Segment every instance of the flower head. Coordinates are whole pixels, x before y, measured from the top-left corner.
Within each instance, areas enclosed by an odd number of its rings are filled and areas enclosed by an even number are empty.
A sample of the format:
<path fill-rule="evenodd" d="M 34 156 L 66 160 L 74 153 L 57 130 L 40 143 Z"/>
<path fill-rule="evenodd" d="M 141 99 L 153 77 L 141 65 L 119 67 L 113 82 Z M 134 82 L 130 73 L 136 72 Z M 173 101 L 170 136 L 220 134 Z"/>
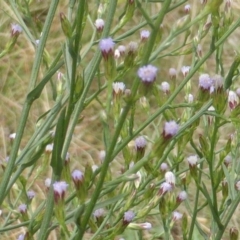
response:
<path fill-rule="evenodd" d="M 177 198 L 177 202 L 181 203 L 182 202 L 187 199 L 187 195 L 186 191 L 182 191 L 178 194 Z"/>
<path fill-rule="evenodd" d="M 176 211 L 173 212 L 173 218 L 172 216 L 173 221 L 175 221 L 180 220 L 183 216 L 184 215 Z"/>
<path fill-rule="evenodd" d="M 45 185 L 47 188 L 48 190 L 51 184 L 51 179 L 49 178 L 48 177 L 45 181 Z"/>
<path fill-rule="evenodd" d="M 159 194 L 162 195 L 163 195 L 168 192 L 172 191 L 173 186 L 169 183 L 165 182 L 163 182 L 160 187 Z"/>
<path fill-rule="evenodd" d="M 17 239 L 18 240 L 24 240 L 25 238 L 25 234 L 20 234 Z"/>
<path fill-rule="evenodd" d="M 32 190 L 29 190 L 27 193 L 28 199 L 31 200 L 35 197 L 36 193 Z"/>
<path fill-rule="evenodd" d="M 138 69 L 138 75 L 140 79 L 141 79 L 143 83 L 147 83 L 148 84 L 154 82 L 156 78 L 158 70 L 157 67 L 156 67 L 152 65 L 147 65 L 145 66 L 144 66 Z"/>
<path fill-rule="evenodd" d="M 231 110 L 232 110 L 238 105 L 239 99 L 236 93 L 235 92 L 230 90 L 228 94 L 228 103 Z"/>
<path fill-rule="evenodd" d="M 187 102 L 189 103 L 193 103 L 194 99 L 194 96 L 192 94 L 188 94 L 187 97 Z"/>
<path fill-rule="evenodd" d="M 135 139 L 135 148 L 137 151 L 140 150 L 145 149 L 147 143 L 144 137 L 142 136 L 141 136 Z"/>
<path fill-rule="evenodd" d="M 184 6 L 184 10 L 187 15 L 189 13 L 191 9 L 191 5 L 189 4 L 188 4 Z"/>
<path fill-rule="evenodd" d="M 84 178 L 84 174 L 79 170 L 74 170 L 71 175 L 72 177 L 72 179 L 76 188 L 79 189 L 82 182 L 83 182 Z"/>
<path fill-rule="evenodd" d="M 115 82 L 112 84 L 113 90 L 114 95 L 122 95 L 124 92 L 125 88 L 125 84 L 122 82 Z"/>
<path fill-rule="evenodd" d="M 190 155 L 187 159 L 187 161 L 190 167 L 195 167 L 196 166 L 198 161 L 198 157 L 195 155 L 191 156 Z"/>
<path fill-rule="evenodd" d="M 108 37 L 110 38 L 107 38 L 100 40 L 99 45 L 101 51 L 104 58 L 105 59 L 109 59 L 107 58 L 111 55 L 113 55 L 114 51 L 114 47 L 115 43 L 114 43 L 112 38 Z"/>
<path fill-rule="evenodd" d="M 56 203 L 60 200 L 63 200 L 65 195 L 66 189 L 67 191 L 68 184 L 64 181 L 61 181 L 53 183 L 54 197 L 54 199 Z"/>
<path fill-rule="evenodd" d="M 27 210 L 27 205 L 26 204 L 23 204 L 19 205 L 18 209 L 21 214 L 26 214 Z"/>
<path fill-rule="evenodd" d="M 95 210 L 93 214 L 96 219 L 103 217 L 105 213 L 105 210 L 102 208 L 98 208 L 100 209 Z"/>
<path fill-rule="evenodd" d="M 235 189 L 238 191 L 240 191 L 240 181 L 237 181 L 235 184 Z"/>
<path fill-rule="evenodd" d="M 170 84 L 167 82 L 162 82 L 161 85 L 161 89 L 164 93 L 168 94 L 170 90 Z"/>
<path fill-rule="evenodd" d="M 132 211 L 130 210 L 124 213 L 123 221 L 124 225 L 128 225 L 133 220 L 135 216 L 135 213 Z"/>
<path fill-rule="evenodd" d="M 224 163 L 227 167 L 230 163 L 231 165 L 232 159 L 231 155 L 227 155 L 224 159 Z"/>
<path fill-rule="evenodd" d="M 176 135 L 179 129 L 179 125 L 174 121 L 168 121 L 170 122 L 166 122 L 164 126 L 163 135 L 165 139 L 169 139 Z"/>
<path fill-rule="evenodd" d="M 183 66 L 181 69 L 182 72 L 184 77 L 186 77 L 189 72 L 190 68 L 190 66 Z"/>
<path fill-rule="evenodd" d="M 171 79 L 175 79 L 177 75 L 177 72 L 175 68 L 170 68 L 169 71 L 169 75 Z"/>
<path fill-rule="evenodd" d="M 175 185 L 176 179 L 174 174 L 172 173 L 174 172 L 169 171 L 165 173 L 165 181 L 173 186 Z"/>
<path fill-rule="evenodd" d="M 166 172 L 168 169 L 168 164 L 164 162 L 162 164 L 161 162 L 160 168 L 161 172 Z"/>
<path fill-rule="evenodd" d="M 131 41 L 128 45 L 128 55 L 134 55 L 137 51 L 138 47 L 138 43 L 133 41 Z"/>
<path fill-rule="evenodd" d="M 103 28 L 104 28 L 104 25 L 105 23 L 103 19 L 96 19 L 95 24 L 95 26 L 98 32 L 102 32 Z"/>
<path fill-rule="evenodd" d="M 141 40 L 141 41 L 145 41 L 149 38 L 150 34 L 151 33 L 147 30 L 142 30 L 140 34 Z"/>
<path fill-rule="evenodd" d="M 11 24 L 11 35 L 14 36 L 18 36 L 22 31 L 22 27 L 20 25 L 16 24 L 12 23 L 14 24 Z"/>
<path fill-rule="evenodd" d="M 213 81 L 208 74 L 202 74 L 201 76 L 200 74 L 199 81 L 199 87 L 203 90 L 210 90 L 213 85 Z"/>

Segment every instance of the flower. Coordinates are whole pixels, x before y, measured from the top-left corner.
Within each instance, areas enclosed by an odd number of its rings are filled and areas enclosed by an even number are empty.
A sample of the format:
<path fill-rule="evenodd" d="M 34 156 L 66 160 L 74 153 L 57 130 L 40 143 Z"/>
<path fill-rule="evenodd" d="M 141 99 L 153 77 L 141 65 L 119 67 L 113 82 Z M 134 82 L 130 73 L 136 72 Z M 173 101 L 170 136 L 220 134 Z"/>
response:
<path fill-rule="evenodd" d="M 190 66 L 183 66 L 181 69 L 182 72 L 184 77 L 187 77 L 185 76 L 189 73 L 190 67 Z"/>
<path fill-rule="evenodd" d="M 189 103 L 193 103 L 194 99 L 194 96 L 192 94 L 188 94 L 187 99 L 188 104 Z"/>
<path fill-rule="evenodd" d="M 25 234 L 22 234 L 18 235 L 18 236 L 17 240 L 24 240 L 25 238 Z"/>
<path fill-rule="evenodd" d="M 237 191 L 240 191 L 240 181 L 238 181 L 235 183 L 235 187 Z"/>
<path fill-rule="evenodd" d="M 164 182 L 163 182 L 160 187 L 159 193 L 160 195 L 164 195 L 166 193 L 171 191 L 173 187 L 170 183 Z"/>
<path fill-rule="evenodd" d="M 191 156 L 190 155 L 187 159 L 187 161 L 190 167 L 195 167 L 196 166 L 198 161 L 198 157 L 195 155 Z"/>
<path fill-rule="evenodd" d="M 177 75 L 177 72 L 175 68 L 171 68 L 170 67 L 169 72 L 170 79 L 175 79 Z"/>
<path fill-rule="evenodd" d="M 164 127 L 163 134 L 164 138 L 167 139 L 171 138 L 176 135 L 179 129 L 179 126 L 175 121 L 171 120 L 173 121 L 166 122 Z"/>
<path fill-rule="evenodd" d="M 161 89 L 164 93 L 168 94 L 166 93 L 169 93 L 170 89 L 170 84 L 167 82 L 162 82 L 161 85 Z"/>
<path fill-rule="evenodd" d="M 192 5 L 188 4 L 184 6 L 184 10 L 187 15 L 190 11 L 191 7 L 191 6 Z"/>
<path fill-rule="evenodd" d="M 64 160 L 65 164 L 68 164 L 70 161 L 70 153 L 68 152 L 66 153 L 65 162 Z"/>
<path fill-rule="evenodd" d="M 156 69 L 158 68 L 152 65 L 147 65 L 145 66 L 144 66 L 138 69 L 138 75 L 140 79 L 141 79 L 143 83 L 151 83 L 155 81 L 158 69 Z"/>
<path fill-rule="evenodd" d="M 147 30 L 142 30 L 140 34 L 141 40 L 141 41 L 145 41 L 149 38 L 150 34 L 151 33 Z"/>
<path fill-rule="evenodd" d="M 141 136 L 135 139 L 135 148 L 138 152 L 139 149 L 140 151 L 145 148 L 147 143 L 144 137 L 142 136 Z"/>
<path fill-rule="evenodd" d="M 25 204 L 20 204 L 18 208 L 19 212 L 22 214 L 26 214 L 27 212 L 27 205 Z"/>
<path fill-rule="evenodd" d="M 68 184 L 64 181 L 55 181 L 57 182 L 53 183 L 54 197 L 54 199 L 56 203 L 60 200 L 63 200 L 65 195 L 66 189 L 67 191 Z"/>
<path fill-rule="evenodd" d="M 22 27 L 20 25 L 13 23 L 11 25 L 11 34 L 12 36 L 16 36 L 20 34 L 22 31 Z"/>
<path fill-rule="evenodd" d="M 83 182 L 84 178 L 84 174 L 79 170 L 74 170 L 71 175 L 72 177 L 72 179 L 76 188 L 79 189 L 82 182 Z"/>
<path fill-rule="evenodd" d="M 49 178 L 48 177 L 45 181 L 45 185 L 49 190 L 49 188 L 51 184 L 51 179 Z"/>
<path fill-rule="evenodd" d="M 95 210 L 93 214 L 96 219 L 103 217 L 105 213 L 105 210 L 102 208 L 98 208 L 100 209 Z"/>
<path fill-rule="evenodd" d="M 28 199 L 31 200 L 35 197 L 36 194 L 35 193 L 33 190 L 29 190 L 27 193 Z"/>
<path fill-rule="evenodd" d="M 161 162 L 160 168 L 161 172 L 166 172 L 168 168 L 168 164 L 164 162 L 162 164 Z"/>
<path fill-rule="evenodd" d="M 122 95 L 124 92 L 125 88 L 125 84 L 122 82 L 114 82 L 112 85 L 113 89 L 113 93 L 116 95 Z"/>
<path fill-rule="evenodd" d="M 131 41 L 128 45 L 128 55 L 132 55 L 135 54 L 138 48 L 138 43 L 133 41 Z"/>
<path fill-rule="evenodd" d="M 103 28 L 104 28 L 104 25 L 105 23 L 103 19 L 96 19 L 95 24 L 95 26 L 98 32 L 102 32 Z"/>
<path fill-rule="evenodd" d="M 134 220 L 135 214 L 133 211 L 130 210 L 124 213 L 124 215 L 123 220 L 124 224 L 130 224 L 128 223 L 132 222 L 133 218 Z"/>
<path fill-rule="evenodd" d="M 101 51 L 104 58 L 105 59 L 109 59 L 107 58 L 111 55 L 113 55 L 114 51 L 113 52 L 114 48 L 115 43 L 114 43 L 112 38 L 108 37 L 110 38 L 107 38 L 100 40 L 99 45 Z"/>
<path fill-rule="evenodd" d="M 119 50 L 120 56 L 123 56 L 124 55 L 126 51 L 126 47 L 124 45 L 120 45 L 120 47 L 119 45 L 117 49 Z"/>
<path fill-rule="evenodd" d="M 165 173 L 165 181 L 173 186 L 175 185 L 176 179 L 174 174 L 172 173 L 174 172 L 169 171 Z"/>
<path fill-rule="evenodd" d="M 128 228 L 132 229 L 141 230 L 150 230 L 152 228 L 152 224 L 148 222 L 143 222 L 145 223 L 130 223 L 128 227 Z"/>
<path fill-rule="evenodd" d="M 172 220 L 175 221 L 180 220 L 183 216 L 184 215 L 176 211 L 174 211 L 172 215 L 173 215 Z"/>
<path fill-rule="evenodd" d="M 230 163 L 231 165 L 232 159 L 231 155 L 227 155 L 224 159 L 224 163 L 227 167 Z"/>
<path fill-rule="evenodd" d="M 228 94 L 228 103 L 231 110 L 232 110 L 238 105 L 239 99 L 236 93 L 235 92 L 230 90 Z"/>
<path fill-rule="evenodd" d="M 199 81 L 199 87 L 204 90 L 211 90 L 209 89 L 213 86 L 213 82 L 212 80 L 208 74 L 202 74 L 201 76 L 200 74 Z"/>
<path fill-rule="evenodd" d="M 177 198 L 177 202 L 181 203 L 183 201 L 187 199 L 187 195 L 186 191 L 182 191 L 178 194 Z"/>
<path fill-rule="evenodd" d="M 50 153 L 53 151 L 53 143 L 46 145 L 45 150 L 45 152 L 49 154 Z"/>
<path fill-rule="evenodd" d="M 11 141 L 15 139 L 16 137 L 16 133 L 13 133 L 9 135 L 9 137 Z"/>

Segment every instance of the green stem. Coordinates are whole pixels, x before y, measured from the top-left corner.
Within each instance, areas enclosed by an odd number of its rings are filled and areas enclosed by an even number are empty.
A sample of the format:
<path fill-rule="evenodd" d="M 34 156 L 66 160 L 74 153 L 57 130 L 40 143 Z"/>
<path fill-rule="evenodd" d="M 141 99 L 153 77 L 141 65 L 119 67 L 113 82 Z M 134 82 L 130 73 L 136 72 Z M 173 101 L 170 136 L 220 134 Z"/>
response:
<path fill-rule="evenodd" d="M 17 131 L 16 137 L 14 141 L 12 151 L 11 150 L 10 158 L 3 176 L 0 187 L 0 205 L 1 205 L 5 197 L 5 192 L 9 181 L 13 171 L 18 152 L 25 127 L 33 100 L 26 99 L 26 100 L 23 107 L 22 113 Z M 54 1 L 52 1 L 49 10 L 43 29 L 43 34 L 42 34 L 40 43 L 37 49 L 36 57 L 33 65 L 32 72 L 29 85 L 28 88 L 28 92 L 32 91 L 34 88 L 37 80 L 38 74 L 40 68 L 42 57 L 44 52 L 44 48 L 53 18 L 55 14 L 56 9 L 58 5 L 58 0 Z"/>

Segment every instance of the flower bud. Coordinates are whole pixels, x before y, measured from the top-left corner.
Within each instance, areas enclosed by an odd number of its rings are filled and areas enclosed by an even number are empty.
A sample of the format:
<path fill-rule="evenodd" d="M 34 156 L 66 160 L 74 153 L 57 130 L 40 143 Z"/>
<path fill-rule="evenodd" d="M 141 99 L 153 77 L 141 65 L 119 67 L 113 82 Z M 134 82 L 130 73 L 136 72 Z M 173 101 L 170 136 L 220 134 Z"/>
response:
<path fill-rule="evenodd" d="M 169 171 L 165 173 L 165 181 L 170 184 L 171 184 L 173 188 L 175 185 L 176 179 L 174 174 L 172 174 L 174 173 Z"/>
<path fill-rule="evenodd" d="M 181 69 L 182 72 L 184 77 L 186 77 L 190 70 L 190 66 L 183 66 Z"/>
<path fill-rule="evenodd" d="M 167 82 L 162 82 L 161 85 L 161 89 L 165 94 L 169 94 L 170 90 L 170 84 Z"/>
<path fill-rule="evenodd" d="M 184 215 L 176 211 L 174 211 L 172 215 L 172 220 L 175 222 L 181 219 L 182 219 L 183 216 Z"/>
<path fill-rule="evenodd" d="M 238 240 L 239 238 L 238 239 L 239 232 L 237 228 L 232 227 L 232 229 L 231 227 L 229 232 L 230 238 L 228 239 L 233 240 Z"/>
<path fill-rule="evenodd" d="M 112 38 L 108 37 L 110 38 L 107 38 L 100 40 L 99 45 L 100 49 L 102 53 L 103 58 L 106 60 L 111 56 L 113 56 L 114 51 L 114 47 L 115 43 L 114 43 Z"/>
<path fill-rule="evenodd" d="M 239 99 L 236 93 L 235 92 L 230 90 L 228 96 L 228 103 L 231 110 L 233 110 L 238 105 Z"/>
<path fill-rule="evenodd" d="M 152 228 L 152 224 L 148 222 L 144 222 L 146 223 L 130 223 L 128 227 L 128 228 L 136 230 L 151 230 Z"/>
<path fill-rule="evenodd" d="M 177 134 L 179 129 L 179 125 L 174 121 L 168 121 L 170 122 L 166 122 L 164 126 L 163 133 L 164 140 L 165 138 L 166 140 L 171 138 Z"/>
<path fill-rule="evenodd" d="M 72 28 L 70 23 L 66 16 L 65 17 L 64 13 L 60 13 L 60 17 L 61 25 L 63 32 L 67 38 L 71 38 L 72 34 Z"/>
<path fill-rule="evenodd" d="M 58 203 L 60 201 L 62 202 L 64 199 L 65 195 L 68 185 L 67 183 L 63 181 L 61 181 L 53 183 L 54 197 L 55 203 Z"/>
<path fill-rule="evenodd" d="M 147 143 L 144 137 L 142 136 L 141 136 L 135 139 L 135 149 L 137 154 L 136 157 L 136 161 L 140 160 L 144 155 L 145 151 L 145 150 Z"/>
<path fill-rule="evenodd" d="M 171 68 L 170 67 L 169 72 L 170 79 L 176 79 L 177 73 L 176 69 L 175 68 Z"/>
<path fill-rule="evenodd" d="M 167 193 L 168 192 L 172 191 L 173 186 L 169 183 L 165 182 L 163 182 L 160 187 L 159 194 L 160 195 L 162 196 L 163 195 Z"/>
<path fill-rule="evenodd" d="M 103 31 L 104 25 L 105 23 L 103 19 L 96 19 L 95 24 L 95 26 L 97 30 L 99 33 Z"/>
<path fill-rule="evenodd" d="M 132 211 L 130 210 L 124 213 L 123 222 L 124 225 L 128 225 L 133 220 L 135 216 L 135 213 Z"/>
<path fill-rule="evenodd" d="M 148 30 L 142 30 L 140 34 L 141 40 L 143 42 L 147 41 L 148 37 L 149 39 L 150 33 Z"/>

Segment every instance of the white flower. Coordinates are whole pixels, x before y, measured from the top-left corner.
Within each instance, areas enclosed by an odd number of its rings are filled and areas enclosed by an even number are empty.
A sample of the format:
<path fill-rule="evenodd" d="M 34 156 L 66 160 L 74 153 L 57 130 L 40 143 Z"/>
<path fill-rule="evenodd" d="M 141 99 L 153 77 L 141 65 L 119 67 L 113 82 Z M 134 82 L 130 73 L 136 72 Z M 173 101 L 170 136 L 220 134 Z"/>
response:
<path fill-rule="evenodd" d="M 184 9 L 185 13 L 189 13 L 191 8 L 191 6 L 192 5 L 188 4 L 184 6 Z"/>
<path fill-rule="evenodd" d="M 76 170 L 73 171 L 71 175 L 72 177 L 72 179 L 74 183 L 76 188 L 78 189 L 83 181 L 84 179 L 84 175 L 81 171 L 76 169 Z"/>
<path fill-rule="evenodd" d="M 168 164 L 164 162 L 160 165 L 160 169 L 163 173 L 164 172 L 168 170 Z"/>
<path fill-rule="evenodd" d="M 189 73 L 190 67 L 190 66 L 183 66 L 181 69 L 182 72 L 184 77 L 187 77 L 185 76 Z"/>
<path fill-rule="evenodd" d="M 101 152 L 100 150 L 98 155 L 99 157 L 99 161 L 100 159 L 101 163 L 104 161 L 106 154 L 105 150 L 101 150 Z"/>
<path fill-rule="evenodd" d="M 188 164 L 192 167 L 196 166 L 198 161 L 198 157 L 195 155 L 191 156 L 190 155 L 187 159 Z"/>
<path fill-rule="evenodd" d="M 51 179 L 49 178 L 48 177 L 45 181 L 45 185 L 48 189 L 50 187 L 51 183 Z"/>
<path fill-rule="evenodd" d="M 97 19 L 95 22 L 95 26 L 98 32 L 101 32 L 103 30 L 104 26 L 105 23 L 103 19 Z"/>
<path fill-rule="evenodd" d="M 24 240 L 25 238 L 25 234 L 20 234 L 17 239 L 18 240 Z"/>
<path fill-rule="evenodd" d="M 223 81 L 224 81 L 222 76 L 218 75 L 216 75 L 212 77 L 213 84 L 215 89 L 217 90 L 222 88 L 223 86 Z"/>
<path fill-rule="evenodd" d="M 168 93 L 170 90 L 170 84 L 167 82 L 162 82 L 161 85 L 161 89 L 164 93 Z"/>
<path fill-rule="evenodd" d="M 155 81 L 157 74 L 158 70 L 155 66 L 151 65 L 148 65 L 144 66 L 138 69 L 138 74 L 139 78 L 143 81 L 141 82 L 147 83 L 151 83 Z"/>
<path fill-rule="evenodd" d="M 14 140 L 16 137 L 16 133 L 13 133 L 9 135 L 10 140 Z"/>
<path fill-rule="evenodd" d="M 172 173 L 174 172 L 169 171 L 165 173 L 165 181 L 173 186 L 175 185 L 176 179 L 174 174 Z"/>
<path fill-rule="evenodd" d="M 99 218 L 104 216 L 105 212 L 106 211 L 102 208 L 98 208 L 100 209 L 95 210 L 93 214 L 95 218 Z"/>
<path fill-rule="evenodd" d="M 168 138 L 167 139 L 172 137 L 176 135 L 179 129 L 179 125 L 174 121 L 168 121 L 170 122 L 166 122 L 164 126 L 163 134 L 164 138 Z"/>
<path fill-rule="evenodd" d="M 51 153 L 53 150 L 53 143 L 49 144 L 45 147 L 45 152 L 47 153 Z"/>
<path fill-rule="evenodd" d="M 69 163 L 70 159 L 70 153 L 68 151 L 66 154 L 65 160 L 65 164 L 68 163 Z"/>
<path fill-rule="evenodd" d="M 187 199 L 187 195 L 186 191 L 182 191 L 178 194 L 177 199 L 178 200 L 176 201 L 181 202 Z"/>
<path fill-rule="evenodd" d="M 202 74 L 201 76 L 200 74 L 199 81 L 199 87 L 204 90 L 211 90 L 209 89 L 213 86 L 213 82 L 212 80 L 208 74 Z"/>
<path fill-rule="evenodd" d="M 183 216 L 184 215 L 176 211 L 174 211 L 173 214 L 173 221 L 175 221 L 180 220 Z"/>
<path fill-rule="evenodd" d="M 236 190 L 240 191 L 240 181 L 237 181 L 235 184 L 235 186 Z"/>
<path fill-rule="evenodd" d="M 189 103 L 193 103 L 194 99 L 194 96 L 192 94 L 188 94 L 187 99 L 188 104 Z"/>
<path fill-rule="evenodd" d="M 126 48 L 124 45 L 120 45 L 120 47 L 119 45 L 117 49 L 119 50 L 120 56 L 123 56 L 125 54 Z"/>
<path fill-rule="evenodd" d="M 233 110 L 237 105 L 239 101 L 239 99 L 236 93 L 235 92 L 230 90 L 228 96 L 228 103 L 231 110 Z"/>
<path fill-rule="evenodd" d="M 66 189 L 67 191 L 68 184 L 64 181 L 58 181 L 54 183 L 53 182 L 54 198 L 55 202 L 58 202 L 58 200 L 63 200 L 65 195 Z"/>
<path fill-rule="evenodd" d="M 163 182 L 160 187 L 159 193 L 161 194 L 159 195 L 163 195 L 168 192 L 172 191 L 173 186 L 169 183 L 165 182 Z"/>
<path fill-rule="evenodd" d="M 116 95 L 123 94 L 123 93 L 125 89 L 125 84 L 122 82 L 115 82 L 112 84 L 113 90 Z"/>
<path fill-rule="evenodd" d="M 149 37 L 150 36 L 150 32 L 147 30 L 142 30 L 140 34 L 140 36 L 142 41 L 146 41 Z"/>
<path fill-rule="evenodd" d="M 177 75 L 177 72 L 175 68 L 170 68 L 169 71 L 169 75 L 171 79 L 175 79 Z"/>

